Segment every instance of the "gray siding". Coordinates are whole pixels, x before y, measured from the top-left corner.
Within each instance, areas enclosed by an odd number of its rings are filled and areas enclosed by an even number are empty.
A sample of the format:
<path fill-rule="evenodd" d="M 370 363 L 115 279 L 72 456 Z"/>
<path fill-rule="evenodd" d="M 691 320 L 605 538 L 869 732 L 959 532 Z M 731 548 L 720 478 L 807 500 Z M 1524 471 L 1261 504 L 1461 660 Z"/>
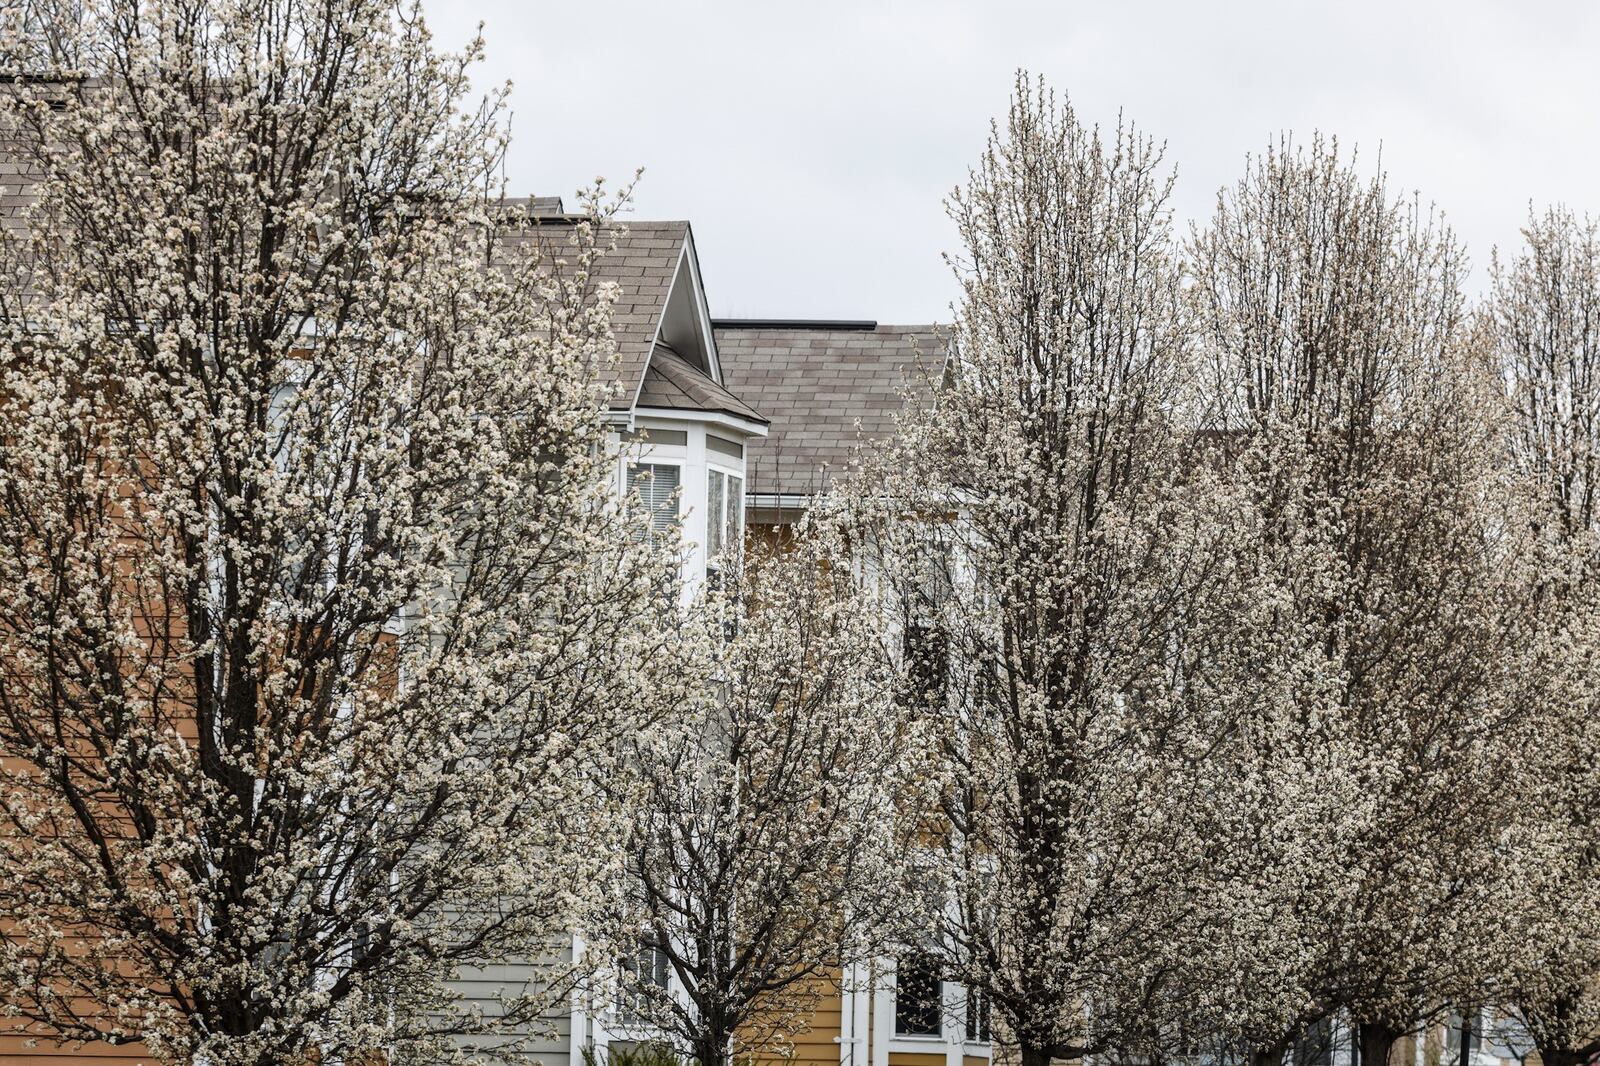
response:
<path fill-rule="evenodd" d="M 480 1008 L 487 1022 L 501 1017 L 501 998 L 543 994 L 551 974 L 563 975 L 572 958 L 570 937 L 560 948 L 553 947 L 548 960 L 462 969 L 450 986 L 453 993 L 462 998 L 459 1007 L 465 1009 Z M 465 1047 L 483 1051 L 485 1059 L 549 1066 L 567 1066 L 570 1060 L 571 1038 L 571 996 L 569 992 L 535 1025 L 526 1026 L 518 1035 L 521 1046 L 512 1048 L 497 1034 L 460 1038 Z"/>

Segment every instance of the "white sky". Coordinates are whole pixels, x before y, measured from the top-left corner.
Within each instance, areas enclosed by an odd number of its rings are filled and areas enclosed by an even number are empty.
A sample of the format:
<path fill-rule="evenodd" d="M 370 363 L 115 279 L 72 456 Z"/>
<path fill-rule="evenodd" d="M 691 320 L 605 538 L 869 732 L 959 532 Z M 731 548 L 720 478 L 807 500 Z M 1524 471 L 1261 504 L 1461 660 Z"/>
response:
<path fill-rule="evenodd" d="M 513 144 L 508 169 L 512 194 L 571 194 L 598 174 L 613 182 L 646 167 L 635 201 L 636 217 L 691 219 L 714 315 L 865 318 L 901 323 L 948 319 L 954 286 L 940 256 L 955 240 L 941 202 L 981 149 L 989 118 L 1003 111 L 1016 67 L 1042 74 L 1089 121 L 1114 124 L 1119 109 L 1167 145 L 1180 173 L 1175 205 L 1181 226 L 1208 215 L 1217 191 L 1280 131 L 1333 133 L 1375 168 L 1379 149 L 1394 191 L 1416 190 L 1442 207 L 1468 244 L 1481 284 L 1492 245 L 1512 246 L 1530 200 L 1600 213 L 1600 3 L 1463 0 L 1435 3 L 1065 0 L 1057 3 L 837 0 L 595 0 L 574 6 L 535 0 L 424 0 L 439 45 L 456 48 L 483 19 L 489 54 L 479 84 L 513 81 Z"/>

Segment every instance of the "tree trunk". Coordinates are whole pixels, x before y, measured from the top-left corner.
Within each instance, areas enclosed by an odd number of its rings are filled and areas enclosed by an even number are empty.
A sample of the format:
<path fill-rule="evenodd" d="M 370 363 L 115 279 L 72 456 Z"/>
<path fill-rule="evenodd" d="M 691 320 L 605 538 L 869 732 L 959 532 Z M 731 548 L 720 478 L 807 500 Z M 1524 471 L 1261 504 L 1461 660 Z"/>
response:
<path fill-rule="evenodd" d="M 699 1039 L 695 1040 L 692 1046 L 692 1053 L 699 1066 L 729 1066 L 731 1034 L 717 1026 L 702 1032 Z"/>
<path fill-rule="evenodd" d="M 1019 1047 L 1020 1066 L 1050 1066 L 1052 1059 L 1049 1049 L 1024 1044 Z"/>
<path fill-rule="evenodd" d="M 1574 1049 L 1563 1047 L 1547 1047 L 1542 1045 L 1537 1048 L 1544 1066 L 1582 1066 L 1583 1056 Z"/>
<path fill-rule="evenodd" d="M 1286 1051 L 1286 1045 L 1280 1044 L 1272 1047 L 1251 1047 L 1248 1056 L 1248 1066 L 1282 1066 Z"/>
<path fill-rule="evenodd" d="M 1360 1066 L 1389 1066 L 1389 1059 L 1394 1043 L 1403 1035 L 1405 1031 L 1380 1023 L 1363 1022 L 1357 1025 L 1357 1044 Z"/>

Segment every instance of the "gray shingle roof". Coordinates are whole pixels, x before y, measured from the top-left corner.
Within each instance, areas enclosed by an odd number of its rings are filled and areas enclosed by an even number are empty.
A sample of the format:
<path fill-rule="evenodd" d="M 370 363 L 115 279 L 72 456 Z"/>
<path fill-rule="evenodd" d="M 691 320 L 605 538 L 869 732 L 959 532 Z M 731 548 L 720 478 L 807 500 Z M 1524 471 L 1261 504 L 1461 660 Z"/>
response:
<path fill-rule="evenodd" d="M 698 368 L 681 357 L 669 345 L 657 344 L 645 375 L 638 402 L 639 406 L 693 411 L 722 412 L 765 424 L 768 420 L 747 404 L 711 379 Z"/>
<path fill-rule="evenodd" d="M 617 350 L 616 389 L 611 408 L 629 410 L 649 362 L 651 347 L 689 231 L 688 221 L 628 221 L 615 223 L 606 236 L 615 238 L 615 248 L 601 257 L 596 270 L 599 282 L 615 282 L 619 289 L 611 324 Z M 572 256 L 573 216 L 560 214 L 561 204 L 558 197 L 536 197 L 502 202 L 502 209 L 521 218 L 531 218 L 534 224 L 500 229 L 495 235 L 498 249 L 534 241 L 557 270 Z M 33 190 L 38 178 L 26 150 L 0 134 L 0 226 L 20 231 L 23 213 L 37 198 Z"/>
<path fill-rule="evenodd" d="M 35 188 L 39 176 L 23 152 L 5 141 L 0 141 L 0 218 L 7 229 L 21 231 L 23 227 L 22 213 L 36 200 Z"/>
<path fill-rule="evenodd" d="M 727 324 L 714 330 L 725 387 L 771 419 L 769 437 L 749 444 L 746 460 L 748 490 L 753 493 L 810 494 L 823 488 L 830 473 L 847 465 L 859 444 L 889 437 L 908 396 L 921 397 L 942 367 L 947 345 L 947 329 L 931 325 L 879 325 L 868 329 L 787 328 L 743 328 Z"/>
<path fill-rule="evenodd" d="M 629 410 L 648 365 L 658 325 L 690 227 L 686 221 L 629 221 L 615 223 L 609 235 L 615 237 L 615 248 L 601 257 L 595 271 L 600 282 L 614 282 L 619 290 L 612 314 L 612 330 L 617 349 L 616 375 L 618 388 L 612 403 L 613 409 Z M 548 257 L 556 270 L 561 268 L 564 259 L 573 255 L 570 222 L 552 219 L 509 233 L 499 234 L 501 240 L 513 242 L 537 240 L 541 255 Z"/>

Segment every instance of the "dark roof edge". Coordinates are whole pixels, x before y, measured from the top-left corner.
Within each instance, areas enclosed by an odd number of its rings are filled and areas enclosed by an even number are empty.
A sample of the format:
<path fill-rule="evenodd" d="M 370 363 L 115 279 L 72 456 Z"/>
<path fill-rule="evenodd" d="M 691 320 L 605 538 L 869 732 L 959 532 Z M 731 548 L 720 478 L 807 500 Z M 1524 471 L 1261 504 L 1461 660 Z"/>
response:
<path fill-rule="evenodd" d="M 873 331 L 879 324 L 874 320 L 783 319 L 745 318 L 711 318 L 712 329 L 759 330 L 816 330 L 839 331 Z"/>

